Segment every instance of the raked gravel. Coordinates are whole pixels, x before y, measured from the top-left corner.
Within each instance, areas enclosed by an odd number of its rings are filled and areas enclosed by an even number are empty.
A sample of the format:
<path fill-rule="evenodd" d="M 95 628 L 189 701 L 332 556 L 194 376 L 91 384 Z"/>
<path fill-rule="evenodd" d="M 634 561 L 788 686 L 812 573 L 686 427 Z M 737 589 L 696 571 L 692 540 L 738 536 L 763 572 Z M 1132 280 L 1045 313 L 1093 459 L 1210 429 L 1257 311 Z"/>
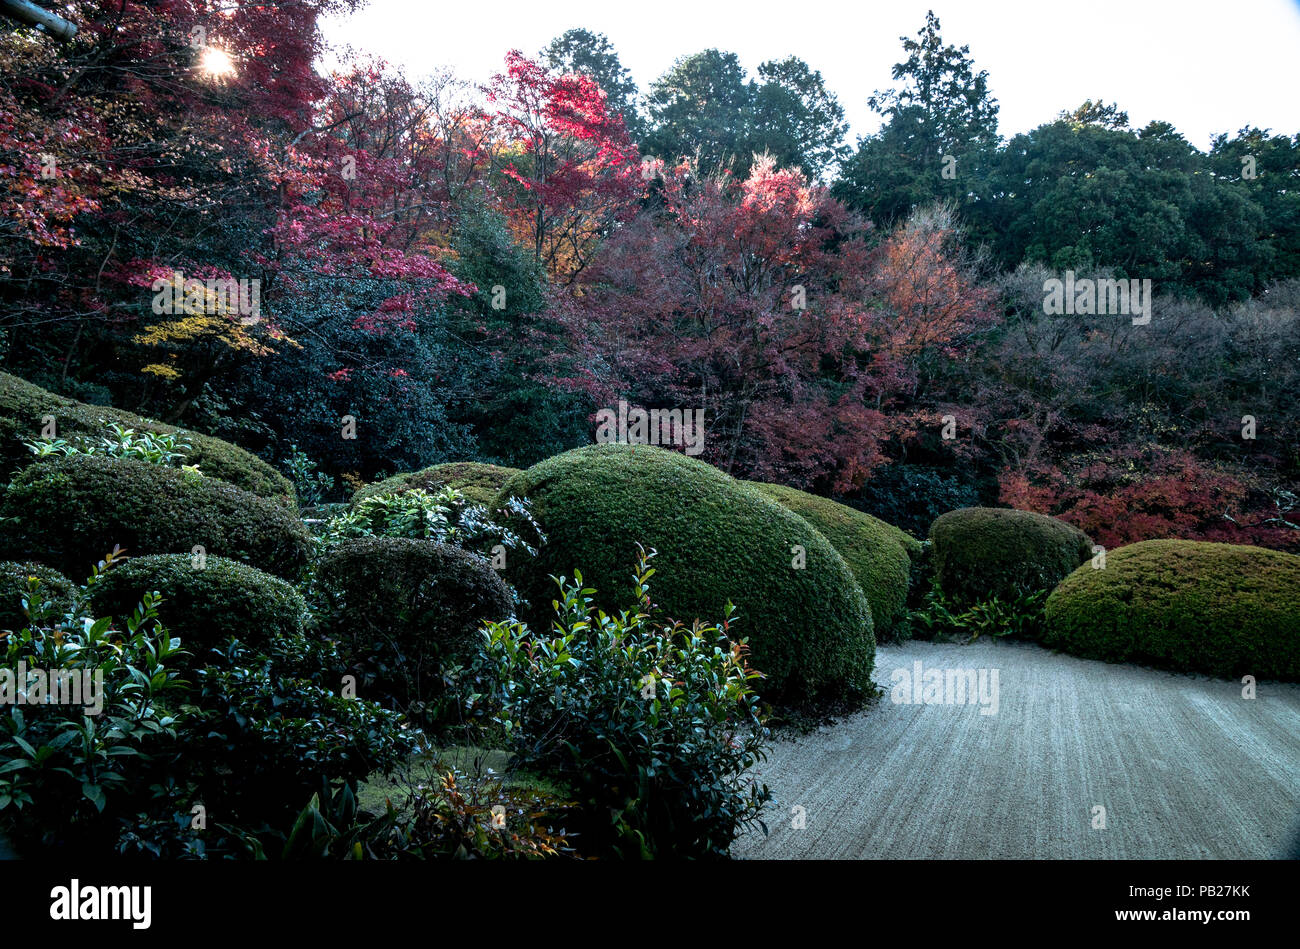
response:
<path fill-rule="evenodd" d="M 878 648 L 875 681 L 887 690 L 874 706 L 808 734 L 780 739 L 757 770 L 776 796 L 765 816 L 771 836 L 756 830 L 735 842 L 733 856 L 752 859 L 1219 858 L 1295 858 L 1300 837 L 1300 685 L 1260 682 L 1254 699 L 1243 698 L 1243 683 L 1079 659 L 1024 643 L 981 641 L 968 645 L 914 642 Z M 891 701 L 892 673 L 920 661 L 925 669 L 998 669 L 998 713 L 984 716 L 977 705 L 901 704 Z"/>

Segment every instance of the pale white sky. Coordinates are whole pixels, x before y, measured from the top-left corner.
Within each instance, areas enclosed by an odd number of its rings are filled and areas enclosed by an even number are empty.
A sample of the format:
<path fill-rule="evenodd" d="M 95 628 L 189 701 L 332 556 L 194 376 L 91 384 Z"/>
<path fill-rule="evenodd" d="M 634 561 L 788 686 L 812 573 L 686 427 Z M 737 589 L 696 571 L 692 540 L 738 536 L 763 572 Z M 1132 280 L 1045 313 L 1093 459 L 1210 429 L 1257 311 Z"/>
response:
<path fill-rule="evenodd" d="M 945 43 L 969 46 L 977 68 L 988 70 L 991 90 L 1000 103 L 1000 130 L 1005 137 L 1034 127 L 1091 97 L 1118 102 L 1138 128 L 1154 118 L 1172 122 L 1196 147 L 1207 148 L 1211 135 L 1252 124 L 1290 135 L 1300 131 L 1300 0 L 1008 0 L 751 0 L 741 3 L 706 0 L 455 0 L 371 0 L 358 15 L 325 23 L 327 41 L 382 56 L 418 79 L 445 65 L 463 79 L 483 81 L 501 68 L 505 51 L 515 47 L 532 56 L 562 31 L 575 26 L 606 34 L 643 91 L 679 57 L 710 47 L 736 52 L 752 76 L 760 62 L 795 54 L 821 73 L 846 110 L 854 139 L 880 124 L 865 102 L 873 90 L 891 86 L 890 66 L 902 58 L 899 36 L 916 34 L 930 7 L 939 15 Z"/>

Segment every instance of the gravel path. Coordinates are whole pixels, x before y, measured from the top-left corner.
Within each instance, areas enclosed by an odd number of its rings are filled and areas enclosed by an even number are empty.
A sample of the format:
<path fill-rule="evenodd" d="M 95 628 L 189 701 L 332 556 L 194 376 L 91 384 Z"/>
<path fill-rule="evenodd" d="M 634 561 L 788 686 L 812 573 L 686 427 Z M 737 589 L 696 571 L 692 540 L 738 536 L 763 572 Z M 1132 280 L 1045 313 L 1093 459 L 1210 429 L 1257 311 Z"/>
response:
<path fill-rule="evenodd" d="M 1300 856 L 1300 684 L 1259 683 L 1255 699 L 1243 699 L 1241 683 L 1078 659 L 1029 644 L 981 641 L 967 646 L 915 642 L 878 649 L 876 682 L 890 691 L 896 669 L 997 670 L 997 714 L 981 714 L 979 704 L 895 704 L 888 690 L 875 706 L 826 728 L 778 743 L 758 771 L 775 795 L 766 816 L 770 837 L 758 830 L 737 841 L 732 854 L 750 859 L 1119 858 L 1268 858 Z M 984 681 L 991 695 L 992 673 Z"/>

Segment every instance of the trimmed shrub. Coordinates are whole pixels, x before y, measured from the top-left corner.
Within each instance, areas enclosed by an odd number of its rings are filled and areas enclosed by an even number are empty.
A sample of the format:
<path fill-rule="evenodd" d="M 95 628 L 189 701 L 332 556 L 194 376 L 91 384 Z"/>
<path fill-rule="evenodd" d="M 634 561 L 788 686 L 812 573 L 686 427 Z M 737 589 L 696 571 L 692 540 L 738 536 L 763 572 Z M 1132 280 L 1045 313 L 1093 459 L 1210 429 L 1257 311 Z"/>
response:
<path fill-rule="evenodd" d="M 936 586 L 959 607 L 996 597 L 1006 601 L 1037 590 L 1050 589 L 1092 556 L 1092 544 L 1088 536 L 1071 524 L 1034 512 L 996 508 L 964 508 L 938 517 L 930 528 L 931 556 Z"/>
<path fill-rule="evenodd" d="M 365 670 L 379 686 L 405 701 L 424 701 L 441 693 L 440 674 L 454 665 L 466 664 L 478 654 L 481 624 L 510 618 L 514 608 L 509 589 L 484 557 L 431 540 L 374 536 L 345 541 L 322 555 L 317 572 L 317 586 L 322 597 L 321 628 L 338 641 L 345 660 Z"/>
<path fill-rule="evenodd" d="M 920 555 L 922 544 L 899 529 L 865 513 L 828 499 L 783 486 L 756 482 L 746 482 L 805 519 L 835 547 L 854 574 L 870 605 L 877 639 L 891 638 L 906 612 L 912 556 Z"/>
<path fill-rule="evenodd" d="M 575 449 L 541 462 L 509 480 L 495 504 L 512 497 L 527 497 L 547 540 L 533 561 L 510 564 L 510 576 L 529 605 L 534 628 L 546 629 L 555 588 L 548 575 L 571 577 L 580 569 L 584 584 L 599 590 L 597 604 L 609 611 L 627 603 L 633 592 L 628 565 L 636 561 L 638 543 L 657 552 L 655 598 L 664 615 L 687 622 L 724 615 L 728 599 L 736 605 L 739 625 L 729 634 L 748 640 L 754 667 L 767 676 L 756 687 L 769 700 L 794 702 L 809 698 L 851 695 L 868 688 L 876 650 L 870 607 L 844 559 L 807 521 L 755 490 L 701 461 L 649 445 L 604 444 Z M 795 546 L 803 547 L 804 568 L 795 567 Z"/>
<path fill-rule="evenodd" d="M 1144 541 L 1108 552 L 1104 569 L 1084 565 L 1065 579 L 1047 598 L 1045 644 L 1086 658 L 1136 662 L 1182 671 L 1198 671 L 1228 678 L 1249 674 L 1262 678 L 1300 681 L 1300 556 L 1264 548 L 1182 540 Z"/>
<path fill-rule="evenodd" d="M 519 469 L 476 462 L 454 462 L 429 467 L 417 472 L 399 474 L 379 482 L 361 488 L 353 495 L 353 505 L 367 497 L 398 494 L 417 488 L 435 493 L 443 487 L 452 487 L 462 492 L 471 502 L 486 505 L 491 503 L 509 478 L 519 473 Z"/>
<path fill-rule="evenodd" d="M 62 438 L 78 435 L 100 437 L 110 423 L 117 423 L 139 431 L 182 436 L 192 447 L 185 460 L 187 464 L 197 464 L 204 475 L 220 479 L 261 497 L 272 498 L 293 506 L 294 494 L 291 482 L 271 466 L 253 454 L 224 440 L 179 428 L 108 406 L 90 405 L 57 395 L 9 374 L 0 373 L 0 464 L 3 468 L 2 477 L 30 464 L 33 456 L 24 444 L 40 438 L 44 416 L 54 416 L 58 436 Z"/>
<path fill-rule="evenodd" d="M 0 563 L 0 630 L 19 630 L 28 622 L 23 607 L 22 597 L 29 591 L 28 581 L 30 577 L 37 577 L 40 581 L 38 594 L 43 602 L 50 602 L 56 613 L 63 613 L 71 605 L 72 585 L 67 577 L 55 570 L 38 563 L 5 561 Z"/>
<path fill-rule="evenodd" d="M 918 539 L 897 526 L 890 524 L 871 515 L 868 515 L 878 524 L 882 526 L 887 534 L 900 545 L 913 563 L 918 563 L 926 557 L 927 546 L 926 542 Z"/>
<path fill-rule="evenodd" d="M 80 576 L 117 544 L 131 554 L 190 553 L 197 544 L 206 555 L 231 558 L 286 578 L 296 578 L 307 563 L 311 538 L 299 518 L 281 502 L 254 495 L 222 481 L 132 459 L 74 455 L 35 463 L 16 476 L 0 504 L 0 550 L 12 557 L 35 557 L 71 576 Z"/>
<path fill-rule="evenodd" d="M 160 592 L 159 620 L 197 658 L 232 635 L 253 648 L 265 648 L 278 638 L 303 634 L 304 600 L 292 585 L 268 573 L 224 557 L 206 556 L 200 568 L 190 554 L 164 554 L 131 558 L 107 571 L 91 589 L 91 601 L 97 615 L 113 615 L 119 622 L 132 614 L 145 591 Z"/>

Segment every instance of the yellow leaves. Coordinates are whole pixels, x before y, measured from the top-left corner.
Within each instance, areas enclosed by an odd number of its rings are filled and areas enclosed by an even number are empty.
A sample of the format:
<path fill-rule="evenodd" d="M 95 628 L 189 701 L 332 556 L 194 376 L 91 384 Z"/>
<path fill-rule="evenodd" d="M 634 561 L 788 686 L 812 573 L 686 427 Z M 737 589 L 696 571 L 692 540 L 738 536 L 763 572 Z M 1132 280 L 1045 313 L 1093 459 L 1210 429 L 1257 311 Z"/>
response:
<path fill-rule="evenodd" d="M 135 342 L 145 345 L 158 345 L 171 342 L 190 342 L 209 336 L 222 338 L 226 336 L 226 319 L 217 316 L 198 312 L 180 318 L 159 323 L 137 334 Z"/>
<path fill-rule="evenodd" d="M 185 280 L 182 274 L 176 272 L 170 279 L 164 278 L 154 282 L 154 312 L 162 316 L 161 320 L 143 329 L 132 338 L 136 344 L 151 347 L 173 347 L 184 350 L 198 345 L 215 343 L 257 356 L 270 355 L 274 350 L 250 331 L 257 319 L 250 323 L 240 316 L 244 302 L 233 282 Z M 182 377 L 174 352 L 164 361 L 151 362 L 141 369 L 142 373 L 173 381 Z"/>
<path fill-rule="evenodd" d="M 160 363 L 153 363 L 142 367 L 141 372 L 145 374 L 153 375 L 168 380 L 178 380 L 181 376 L 180 372 L 173 366 Z"/>
<path fill-rule="evenodd" d="M 251 335 L 244 326 L 231 322 L 225 315 L 197 312 L 161 322 L 145 329 L 134 337 L 134 342 L 148 346 L 156 346 L 175 343 L 184 344 L 200 341 L 219 342 L 233 349 L 246 351 L 254 355 L 268 355 L 275 351 Z"/>

